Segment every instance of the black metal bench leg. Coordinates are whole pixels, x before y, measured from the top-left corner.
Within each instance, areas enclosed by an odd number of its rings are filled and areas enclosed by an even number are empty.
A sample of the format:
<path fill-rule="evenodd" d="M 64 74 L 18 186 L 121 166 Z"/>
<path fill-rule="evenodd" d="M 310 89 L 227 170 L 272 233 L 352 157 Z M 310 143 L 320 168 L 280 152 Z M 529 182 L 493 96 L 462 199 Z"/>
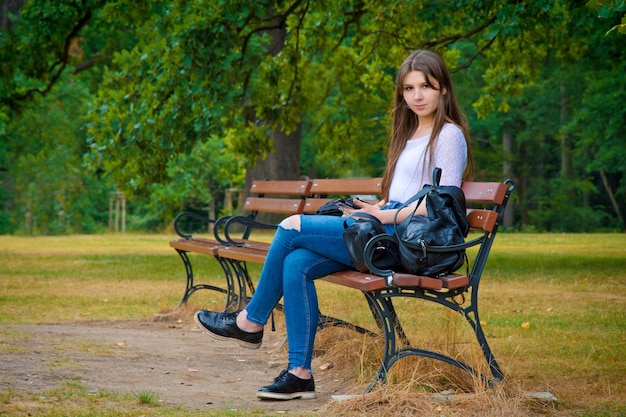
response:
<path fill-rule="evenodd" d="M 181 250 L 176 249 L 177 252 L 181 258 L 185 268 L 186 276 L 186 287 L 182 298 L 177 307 L 178 308 L 187 302 L 191 293 L 191 288 L 193 288 L 193 283 L 194 279 L 193 274 L 193 270 L 189 259 L 186 252 Z"/>
<path fill-rule="evenodd" d="M 186 251 L 178 249 L 176 249 L 184 265 L 186 274 L 186 286 L 184 294 L 182 298 L 177 307 L 178 308 L 187 303 L 190 296 L 195 292 L 201 289 L 206 289 L 224 293 L 228 292 L 222 288 L 206 284 L 194 284 L 194 275 L 192 266 L 189 258 Z"/>
<path fill-rule="evenodd" d="M 391 298 L 379 298 L 377 302 L 385 303 L 385 311 L 388 311 L 390 317 L 393 322 L 393 326 L 396 332 L 398 337 L 404 346 L 410 346 L 410 342 L 403 329 L 398 318 L 394 307 Z M 371 300 L 376 297 L 368 296 L 366 292 L 363 292 L 371 312 L 374 318 L 379 329 L 384 333 L 385 329 L 377 308 L 375 303 Z"/>
<path fill-rule="evenodd" d="M 235 261 L 225 258 L 217 257 L 222 266 L 225 276 L 228 293 L 224 309 L 224 312 L 231 312 L 239 310 L 240 308 L 242 293 L 240 282 L 241 281 L 239 267 Z"/>
<path fill-rule="evenodd" d="M 481 325 L 478 313 L 476 291 L 474 290 L 472 294 L 470 306 L 461 310 L 463 315 L 474 331 L 479 345 L 491 372 L 494 378 L 494 382 L 500 381 L 505 379 L 504 375 L 495 359 L 487 340 Z"/>
<path fill-rule="evenodd" d="M 493 376 L 495 380 L 494 382 L 500 381 L 505 379 L 505 378 L 490 348 L 483 331 L 479 321 L 477 321 L 477 326 L 475 329 L 478 342 L 482 350 L 488 365 Z"/>
<path fill-rule="evenodd" d="M 390 301 L 383 298 L 380 292 L 377 291 L 373 292 L 363 292 L 376 320 L 384 336 L 384 349 L 383 358 L 378 371 L 373 380 L 367 388 L 365 392 L 367 393 L 371 391 L 378 381 L 385 383 L 388 370 L 395 360 L 392 359 L 397 356 L 396 339 L 396 329 L 397 317 Z"/>
<path fill-rule="evenodd" d="M 450 356 L 424 349 L 411 347 L 400 325 L 391 300 L 395 293 L 386 293 L 382 291 L 364 293 L 376 317 L 380 320 L 379 324 L 385 338 L 383 359 L 376 375 L 365 392 L 370 392 L 378 381 L 386 383 L 387 374 L 393 365 L 399 360 L 407 356 L 420 356 L 441 361 L 458 367 L 480 378 L 485 382 L 491 383 L 487 378 L 466 364 Z M 469 313 L 475 314 L 475 308 L 464 309 L 448 301 L 438 300 L 435 301 L 455 311 L 461 312 L 476 332 L 476 336 L 494 376 L 497 381 L 504 378 L 490 350 L 480 324 L 476 325 Z M 404 346 L 398 349 L 396 337 L 403 341 Z"/>
<path fill-rule="evenodd" d="M 251 296 L 253 295 L 255 291 L 255 287 L 250 277 L 250 275 L 248 271 L 247 263 L 244 262 L 242 266 L 245 272 L 244 278 L 246 285 L 247 283 L 248 291 L 250 292 Z"/>

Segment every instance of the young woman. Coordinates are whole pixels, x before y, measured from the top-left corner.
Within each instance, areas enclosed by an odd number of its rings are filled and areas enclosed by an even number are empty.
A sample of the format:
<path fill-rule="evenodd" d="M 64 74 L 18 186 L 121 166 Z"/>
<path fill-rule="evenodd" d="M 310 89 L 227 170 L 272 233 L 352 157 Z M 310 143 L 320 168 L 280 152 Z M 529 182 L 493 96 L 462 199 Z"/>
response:
<path fill-rule="evenodd" d="M 258 398 L 287 400 L 298 398 L 311 399 L 316 397 L 311 365 L 314 340 L 318 323 L 318 303 L 314 280 L 334 272 L 353 267 L 343 241 L 343 218 L 334 216 L 296 216 L 285 219 L 280 225 L 275 235 L 262 270 L 257 288 L 248 306 L 243 311 L 232 313 L 220 313 L 203 310 L 196 313 L 195 321 L 204 332 L 217 339 L 234 341 L 243 347 L 258 348 L 262 344 L 263 329 L 275 305 L 283 298 L 289 349 L 288 367 L 276 378 L 273 384 L 260 388 L 257 393 Z M 470 144 L 465 117 L 458 107 L 448 70 L 440 57 L 431 51 L 418 50 L 409 55 L 399 69 L 394 103 L 392 132 L 388 155 L 388 164 L 383 176 L 382 193 L 384 200 L 372 205 L 358 201 L 359 209 L 346 209 L 346 214 L 358 210 L 374 215 L 387 225 L 392 224 L 398 207 L 421 189 L 424 184 L 429 182 L 433 168 L 442 167 L 441 185 L 461 186 L 462 181 L 472 176 L 472 162 Z M 405 219 L 411 209 L 407 208 L 398 215 L 398 220 Z M 426 213 L 425 207 L 418 207 L 418 213 Z"/>

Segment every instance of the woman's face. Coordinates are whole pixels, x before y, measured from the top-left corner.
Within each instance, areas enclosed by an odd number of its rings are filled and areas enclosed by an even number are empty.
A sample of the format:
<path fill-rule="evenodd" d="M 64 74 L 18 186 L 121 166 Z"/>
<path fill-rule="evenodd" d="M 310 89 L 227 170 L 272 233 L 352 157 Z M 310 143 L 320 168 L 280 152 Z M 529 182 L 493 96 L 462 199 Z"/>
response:
<path fill-rule="evenodd" d="M 433 79 L 431 85 L 423 72 L 419 71 L 411 71 L 405 77 L 403 81 L 403 96 L 405 101 L 412 111 L 417 114 L 421 123 L 432 121 L 434 118 L 435 112 L 438 107 L 441 94 L 445 94 L 445 91 L 440 91 L 437 81 Z"/>

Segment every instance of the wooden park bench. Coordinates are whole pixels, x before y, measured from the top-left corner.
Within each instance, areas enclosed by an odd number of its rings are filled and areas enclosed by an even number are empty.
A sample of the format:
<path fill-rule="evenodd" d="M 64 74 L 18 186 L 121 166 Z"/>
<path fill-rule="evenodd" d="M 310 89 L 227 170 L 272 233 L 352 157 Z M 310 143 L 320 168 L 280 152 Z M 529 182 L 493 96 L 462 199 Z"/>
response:
<path fill-rule="evenodd" d="M 510 196 L 515 187 L 511 181 L 502 182 L 465 182 L 462 186 L 468 208 L 468 220 L 473 231 L 466 241 L 466 248 L 476 247 L 466 274 L 457 273 L 435 278 L 398 272 L 386 277 L 350 270 L 337 272 L 321 279 L 335 284 L 362 291 L 375 320 L 385 339 L 383 357 L 378 372 L 366 391 L 369 392 L 378 381 L 384 382 L 391 367 L 400 359 L 407 356 L 421 356 L 445 362 L 467 371 L 488 383 L 503 380 L 504 376 L 491 351 L 480 323 L 478 308 L 478 287 L 494 240 Z M 189 213 L 182 213 L 175 219 L 175 229 L 181 238 L 169 242 L 182 258 L 187 273 L 187 286 L 181 304 L 185 303 L 192 293 L 200 289 L 215 290 L 226 294 L 225 310 L 233 311 L 244 307 L 255 288 L 247 268 L 248 263 L 263 264 L 269 247 L 268 243 L 251 239 L 252 230 L 259 228 L 275 229 L 278 225 L 262 223 L 256 220 L 259 213 L 302 214 L 313 214 L 321 206 L 336 196 L 370 196 L 374 201 L 380 193 L 381 178 L 357 179 L 332 179 L 292 181 L 255 181 L 245 207 L 250 215 L 226 217 L 214 221 Z M 487 376 L 456 358 L 442 353 L 412 346 L 394 309 L 392 300 L 397 297 L 416 298 L 434 302 L 462 315 L 471 327 L 488 366 L 491 376 Z M 213 255 L 223 268 L 226 279 L 226 288 L 194 283 L 193 271 L 188 252 Z M 180 231 L 180 223 L 186 216 L 214 224 L 214 239 L 195 238 Z M 346 325 L 343 321 L 322 316 L 320 325 L 331 324 Z M 244 228 L 238 238 L 233 238 L 231 229 L 236 223 Z"/>

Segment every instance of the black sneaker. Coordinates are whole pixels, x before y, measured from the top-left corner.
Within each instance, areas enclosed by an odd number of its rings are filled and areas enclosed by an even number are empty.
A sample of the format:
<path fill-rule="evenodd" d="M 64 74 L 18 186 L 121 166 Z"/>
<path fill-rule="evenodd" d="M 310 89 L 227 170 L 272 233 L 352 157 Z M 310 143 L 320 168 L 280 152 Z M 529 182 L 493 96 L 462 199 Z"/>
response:
<path fill-rule="evenodd" d="M 227 313 L 221 313 L 204 310 L 200 310 L 195 314 L 194 319 L 200 329 L 215 339 L 222 340 L 236 339 L 240 346 L 253 349 L 259 348 L 262 344 L 263 330 L 251 333 L 241 330 L 236 323 L 236 317 L 239 312 Z"/>
<path fill-rule="evenodd" d="M 302 379 L 288 372 L 288 370 L 283 370 L 279 376 L 275 378 L 274 383 L 268 386 L 260 388 L 257 392 L 257 397 L 263 399 L 286 400 L 299 399 L 316 399 L 315 386 L 313 376 L 309 379 Z"/>

